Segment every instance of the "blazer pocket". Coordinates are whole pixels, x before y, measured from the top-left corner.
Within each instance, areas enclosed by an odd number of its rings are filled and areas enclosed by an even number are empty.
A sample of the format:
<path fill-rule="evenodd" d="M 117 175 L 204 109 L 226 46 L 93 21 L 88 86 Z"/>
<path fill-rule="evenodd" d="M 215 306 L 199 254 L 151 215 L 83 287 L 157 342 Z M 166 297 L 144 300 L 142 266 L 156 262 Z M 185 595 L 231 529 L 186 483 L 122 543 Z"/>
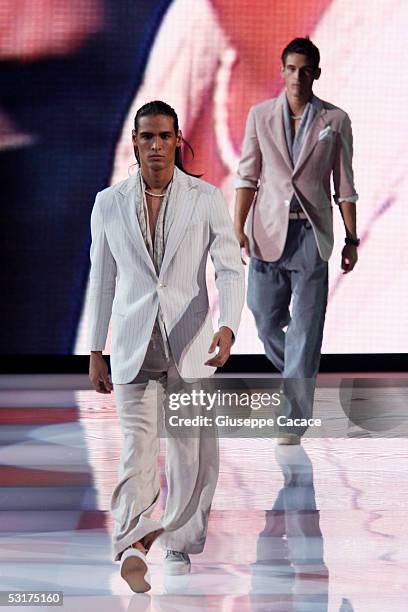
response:
<path fill-rule="evenodd" d="M 318 139 L 320 141 L 333 137 L 334 132 L 333 128 L 329 125 L 328 125 L 319 132 Z"/>

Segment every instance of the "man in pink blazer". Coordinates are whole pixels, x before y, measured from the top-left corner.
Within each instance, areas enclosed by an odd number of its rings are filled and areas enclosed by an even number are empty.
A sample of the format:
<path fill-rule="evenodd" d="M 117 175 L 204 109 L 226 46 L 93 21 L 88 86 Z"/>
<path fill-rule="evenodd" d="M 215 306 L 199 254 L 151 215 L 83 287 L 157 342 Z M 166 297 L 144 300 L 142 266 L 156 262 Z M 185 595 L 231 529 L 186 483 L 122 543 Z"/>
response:
<path fill-rule="evenodd" d="M 315 379 L 318 373 L 328 289 L 328 262 L 333 246 L 332 208 L 330 194 L 330 180 L 332 176 L 335 191 L 334 200 L 339 206 L 344 222 L 346 234 L 341 263 L 344 273 L 351 272 L 357 261 L 356 202 L 358 197 L 354 187 L 352 165 L 352 135 L 350 119 L 344 111 L 314 96 L 312 89 L 314 81 L 320 77 L 320 54 L 316 46 L 307 38 L 296 38 L 283 50 L 281 72 L 286 88 L 279 97 L 265 101 L 251 108 L 248 117 L 236 184 L 237 192 L 235 216 L 235 231 L 241 246 L 250 257 L 248 285 L 248 305 L 254 315 L 259 337 L 263 341 L 266 355 L 286 379 L 302 381 L 295 385 L 294 398 L 289 401 L 291 416 L 311 417 Z M 299 443 L 301 430 L 285 430 L 278 440 L 283 443 Z"/>

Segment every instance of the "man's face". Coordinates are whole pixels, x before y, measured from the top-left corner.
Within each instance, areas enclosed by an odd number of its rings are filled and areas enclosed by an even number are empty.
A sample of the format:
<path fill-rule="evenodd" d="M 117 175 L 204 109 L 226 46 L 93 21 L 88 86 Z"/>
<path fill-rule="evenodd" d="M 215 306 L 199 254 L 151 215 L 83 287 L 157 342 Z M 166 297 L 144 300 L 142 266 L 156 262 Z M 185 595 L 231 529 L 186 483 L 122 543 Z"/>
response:
<path fill-rule="evenodd" d="M 314 70 L 305 54 L 292 53 L 287 55 L 285 62 L 281 67 L 281 73 L 285 83 L 287 93 L 294 98 L 305 100 L 309 98 L 311 94 L 314 80 L 319 78 L 320 74 L 320 68 Z"/>
<path fill-rule="evenodd" d="M 139 118 L 138 131 L 132 130 L 132 139 L 134 146 L 138 150 L 139 162 L 142 168 L 148 168 L 152 170 L 161 170 L 174 165 L 176 148 L 181 145 L 181 132 L 176 134 L 174 128 L 174 121 L 172 117 L 165 115 L 150 115 Z"/>

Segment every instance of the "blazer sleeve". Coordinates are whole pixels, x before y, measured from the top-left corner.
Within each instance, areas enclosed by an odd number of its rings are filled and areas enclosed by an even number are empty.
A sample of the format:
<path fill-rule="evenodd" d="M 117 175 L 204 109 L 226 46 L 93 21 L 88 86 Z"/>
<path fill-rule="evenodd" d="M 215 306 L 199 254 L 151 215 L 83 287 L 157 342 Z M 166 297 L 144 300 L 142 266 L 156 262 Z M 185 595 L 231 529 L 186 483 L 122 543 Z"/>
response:
<path fill-rule="evenodd" d="M 88 343 L 90 351 L 104 350 L 105 346 L 115 291 L 116 277 L 116 264 L 109 247 L 105 232 L 103 216 L 101 206 L 100 194 L 97 194 L 91 216 L 91 234 L 92 240 L 90 252 L 91 265 L 89 283 L 88 314 Z"/>
<path fill-rule="evenodd" d="M 226 326 L 230 328 L 236 337 L 244 301 L 245 288 L 244 271 L 240 254 L 240 248 L 234 232 L 233 225 L 225 200 L 220 190 L 216 188 L 212 197 L 209 220 L 210 226 L 210 245 L 209 252 L 215 268 L 215 277 L 219 300 L 219 327 Z"/>
<path fill-rule="evenodd" d="M 354 180 L 352 164 L 353 150 L 353 138 L 350 118 L 345 114 L 340 130 L 337 136 L 336 148 L 333 171 L 334 196 L 334 200 L 337 204 L 341 201 L 345 201 L 356 202 L 358 198 L 354 185 Z"/>
<path fill-rule="evenodd" d="M 255 118 L 255 109 L 251 108 L 248 115 L 246 125 L 240 161 L 239 163 L 237 177 L 235 183 L 235 188 L 241 188 L 245 187 L 250 188 L 257 189 L 261 171 L 262 157 L 257 134 Z"/>

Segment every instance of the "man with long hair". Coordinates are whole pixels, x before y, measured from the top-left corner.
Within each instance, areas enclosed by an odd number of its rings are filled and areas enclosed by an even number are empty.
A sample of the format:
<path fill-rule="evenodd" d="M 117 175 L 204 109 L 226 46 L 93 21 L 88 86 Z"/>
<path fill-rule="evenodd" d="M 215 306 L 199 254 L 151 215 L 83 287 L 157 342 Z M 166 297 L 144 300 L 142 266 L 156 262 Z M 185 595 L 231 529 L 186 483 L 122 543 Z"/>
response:
<path fill-rule="evenodd" d="M 121 574 L 135 593 L 150 589 L 146 555 L 156 537 L 167 550 L 165 569 L 168 574 L 184 574 L 191 570 L 189 554 L 203 551 L 210 508 L 218 473 L 218 450 L 215 437 L 199 431 L 189 437 L 169 436 L 167 440 L 167 474 L 168 494 L 165 513 L 161 521 L 152 520 L 152 513 L 158 500 L 160 489 L 157 461 L 158 457 L 161 403 L 169 386 L 182 380 L 208 377 L 229 358 L 232 343 L 237 331 L 244 298 L 244 279 L 239 250 L 226 204 L 219 189 L 186 172 L 181 159 L 182 136 L 175 111 L 161 100 L 143 105 L 136 114 L 132 139 L 139 168 L 131 177 L 97 194 L 91 220 L 92 237 L 89 309 L 90 378 L 97 392 L 108 393 L 114 390 L 123 437 L 118 483 L 113 493 L 111 507 L 115 521 L 113 540 L 113 559 L 121 561 Z M 220 305 L 219 330 L 213 334 L 205 276 L 208 252 L 214 264 Z M 102 354 L 112 316 L 111 380 Z"/>

